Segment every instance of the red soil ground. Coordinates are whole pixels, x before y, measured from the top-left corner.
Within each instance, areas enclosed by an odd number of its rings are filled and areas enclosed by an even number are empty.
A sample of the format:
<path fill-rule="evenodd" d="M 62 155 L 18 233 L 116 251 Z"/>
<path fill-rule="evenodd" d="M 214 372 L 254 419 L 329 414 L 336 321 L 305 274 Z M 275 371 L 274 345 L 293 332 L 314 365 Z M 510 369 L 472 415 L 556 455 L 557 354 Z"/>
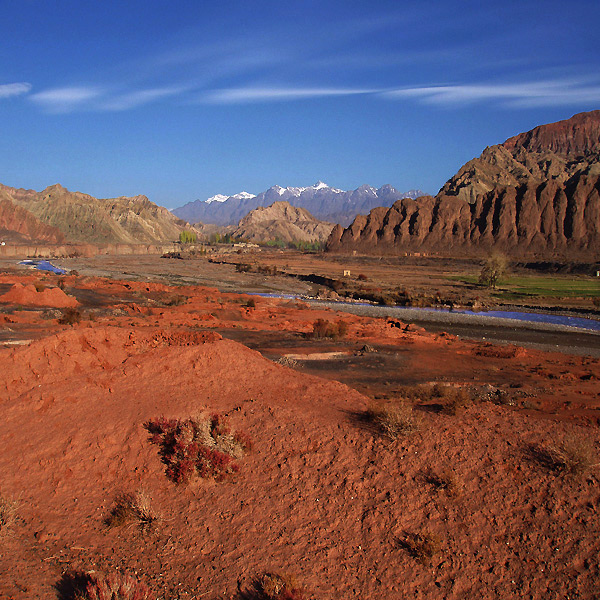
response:
<path fill-rule="evenodd" d="M 385 321 L 310 309 L 300 302 L 258 298 L 248 307 L 248 297 L 197 287 L 181 287 L 70 276 L 63 279 L 66 293 L 79 301 L 82 321 L 61 326 L 55 302 L 40 310 L 20 310 L 3 295 L 0 316 L 1 409 L 0 496 L 14 503 L 14 519 L 0 528 L 0 598 L 70 598 L 67 574 L 117 570 L 133 573 L 155 590 L 158 598 L 242 598 L 256 576 L 266 571 L 291 573 L 305 586 L 307 598 L 334 599 L 596 598 L 600 596 L 599 473 L 600 362 L 596 359 L 462 341 Z M 214 411 L 227 415 L 235 428 L 248 432 L 255 448 L 240 461 L 240 472 L 224 482 L 201 480 L 179 487 L 165 477 L 165 466 L 143 423 L 160 416 L 179 419 Z M 417 432 L 392 440 L 379 434 L 362 416 L 373 402 L 400 403 L 406 385 L 440 382 L 473 391 L 473 401 L 453 415 L 427 392 L 412 401 L 422 424 Z M 135 523 L 111 528 L 104 523 L 119 493 L 145 490 L 161 518 L 151 531 L 142 531 Z M 565 440 L 581 452 L 590 451 L 588 469 L 571 475 L 550 459 Z M 341 340 L 307 339 L 317 318 L 347 322 L 348 334 Z M 48 275 L 0 274 L 0 294 L 20 283 L 56 285 L 58 278 Z M 290 368 L 268 359 L 290 354 L 308 356 Z M 419 535 L 430 542 L 431 556 L 415 551 L 409 541 Z"/>

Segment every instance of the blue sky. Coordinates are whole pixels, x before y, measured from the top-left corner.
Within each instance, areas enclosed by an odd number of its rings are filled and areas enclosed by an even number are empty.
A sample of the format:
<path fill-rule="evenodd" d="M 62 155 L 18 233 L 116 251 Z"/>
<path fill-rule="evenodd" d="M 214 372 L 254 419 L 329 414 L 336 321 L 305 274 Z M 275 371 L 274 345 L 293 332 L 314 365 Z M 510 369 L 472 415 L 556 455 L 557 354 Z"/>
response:
<path fill-rule="evenodd" d="M 272 2 L 264 1 L 88 0 L 3 0 L 2 5 L 0 71 L 1 183 L 40 190 L 55 183 L 99 197 L 144 194 L 155 202 L 171 208 L 218 193 L 259 192 L 275 184 L 286 186 L 310 185 L 320 179 L 337 188 L 352 189 L 364 183 L 379 186 L 388 183 L 401 190 L 419 188 L 433 194 L 467 161 L 487 147 L 532 127 L 600 107 L 600 2 L 596 0 L 507 0 L 503 2 L 336 0 Z"/>

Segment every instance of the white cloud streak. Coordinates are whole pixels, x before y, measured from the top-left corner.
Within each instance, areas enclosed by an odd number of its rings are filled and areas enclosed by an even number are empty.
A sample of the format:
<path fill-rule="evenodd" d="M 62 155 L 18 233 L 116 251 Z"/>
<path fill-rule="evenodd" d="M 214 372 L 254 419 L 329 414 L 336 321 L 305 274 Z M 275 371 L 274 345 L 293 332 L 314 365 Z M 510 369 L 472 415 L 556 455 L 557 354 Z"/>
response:
<path fill-rule="evenodd" d="M 41 107 L 47 112 L 57 114 L 63 114 L 81 111 L 122 111 L 136 108 L 143 105 L 158 101 L 164 98 L 180 95 L 188 89 L 183 87 L 162 87 L 123 92 L 96 87 L 79 86 L 75 87 L 54 88 L 31 95 L 30 99 Z"/>
<path fill-rule="evenodd" d="M 357 88 L 332 88 L 310 87 L 247 87 L 245 88 L 235 88 L 212 90 L 201 97 L 202 101 L 210 103 L 221 104 L 286 101 L 341 96 L 362 95 L 375 93 L 380 90 Z"/>
<path fill-rule="evenodd" d="M 28 93 L 31 89 L 31 84 L 23 82 L 18 83 L 0 84 L 0 99 L 12 97 L 22 95 Z"/>
<path fill-rule="evenodd" d="M 183 87 L 166 87 L 164 88 L 158 88 L 142 90 L 132 92 L 114 96 L 103 102 L 99 103 L 98 109 L 110 111 L 122 111 L 131 109 L 166 98 L 179 95 L 187 90 Z"/>
<path fill-rule="evenodd" d="M 46 111 L 52 113 L 69 113 L 75 111 L 84 109 L 104 94 L 104 90 L 94 87 L 75 86 L 71 87 L 54 88 L 37 93 L 30 96 L 30 100 L 42 107 Z"/>
<path fill-rule="evenodd" d="M 600 103 L 600 84 L 590 84 L 584 81 L 564 80 L 543 81 L 509 84 L 479 84 L 415 87 L 386 91 L 382 95 L 389 98 L 403 99 L 410 98 L 417 99 L 427 104 L 449 106 L 458 106 L 487 101 L 495 101 L 510 107 L 519 108 L 575 105 L 585 103 Z"/>

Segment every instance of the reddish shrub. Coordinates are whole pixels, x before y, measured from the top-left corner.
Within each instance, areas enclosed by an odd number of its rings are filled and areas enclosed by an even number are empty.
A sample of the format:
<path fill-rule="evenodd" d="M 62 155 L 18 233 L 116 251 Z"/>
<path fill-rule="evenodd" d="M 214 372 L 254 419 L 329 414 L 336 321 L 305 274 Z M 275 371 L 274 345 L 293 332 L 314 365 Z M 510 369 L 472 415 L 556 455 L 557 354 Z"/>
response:
<path fill-rule="evenodd" d="M 146 423 L 145 427 L 150 432 L 150 442 L 160 446 L 160 454 L 166 466 L 166 475 L 176 484 L 188 484 L 195 475 L 204 478 L 213 478 L 219 482 L 240 469 L 235 461 L 251 448 L 251 442 L 246 432 L 232 432 L 227 421 L 222 415 L 214 414 L 206 418 L 181 420 L 160 418 Z"/>
<path fill-rule="evenodd" d="M 127 574 L 113 573 L 106 575 L 95 573 L 88 575 L 88 580 L 85 587 L 85 591 L 76 595 L 77 600 L 154 600 L 155 596 L 146 585 L 136 579 L 132 576 Z"/>

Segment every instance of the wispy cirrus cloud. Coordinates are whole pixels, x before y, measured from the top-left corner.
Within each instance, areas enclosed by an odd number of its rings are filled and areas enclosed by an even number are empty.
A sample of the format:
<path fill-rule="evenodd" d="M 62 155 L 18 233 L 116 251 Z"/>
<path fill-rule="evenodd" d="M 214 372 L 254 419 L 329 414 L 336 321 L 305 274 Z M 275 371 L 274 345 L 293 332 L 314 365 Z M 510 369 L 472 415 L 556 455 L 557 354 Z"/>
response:
<path fill-rule="evenodd" d="M 70 87 L 55 88 L 39 92 L 30 96 L 30 100 L 37 104 L 49 113 L 62 114 L 80 111 L 122 111 L 131 109 L 169 97 L 176 96 L 184 92 L 187 88 L 180 86 L 171 86 L 129 91 L 117 91 L 105 88 L 97 87 L 74 86 Z"/>
<path fill-rule="evenodd" d="M 167 98 L 180 95 L 188 89 L 183 86 L 166 87 L 140 90 L 126 93 L 113 95 L 98 103 L 98 110 L 115 111 L 122 111 L 131 109 Z"/>
<path fill-rule="evenodd" d="M 509 84 L 467 84 L 414 87 L 385 91 L 382 95 L 389 98 L 401 99 L 412 98 L 419 100 L 426 104 L 450 106 L 458 106 L 488 101 L 497 102 L 506 106 L 517 108 L 560 106 L 566 106 L 587 103 L 600 102 L 600 85 L 586 80 L 573 80 L 563 79 Z"/>
<path fill-rule="evenodd" d="M 31 95 L 30 100 L 49 112 L 54 113 L 67 113 L 84 109 L 104 94 L 103 89 L 96 87 L 73 86 L 71 87 L 65 87 L 48 89 Z"/>
<path fill-rule="evenodd" d="M 316 98 L 372 94 L 379 90 L 364 88 L 339 88 L 317 87 L 244 87 L 240 88 L 219 89 L 208 91 L 199 98 L 202 102 L 221 104 L 288 101 Z"/>
<path fill-rule="evenodd" d="M 0 84 L 0 98 L 8 98 L 25 94 L 29 92 L 32 88 L 31 84 L 23 82 L 18 83 Z"/>

